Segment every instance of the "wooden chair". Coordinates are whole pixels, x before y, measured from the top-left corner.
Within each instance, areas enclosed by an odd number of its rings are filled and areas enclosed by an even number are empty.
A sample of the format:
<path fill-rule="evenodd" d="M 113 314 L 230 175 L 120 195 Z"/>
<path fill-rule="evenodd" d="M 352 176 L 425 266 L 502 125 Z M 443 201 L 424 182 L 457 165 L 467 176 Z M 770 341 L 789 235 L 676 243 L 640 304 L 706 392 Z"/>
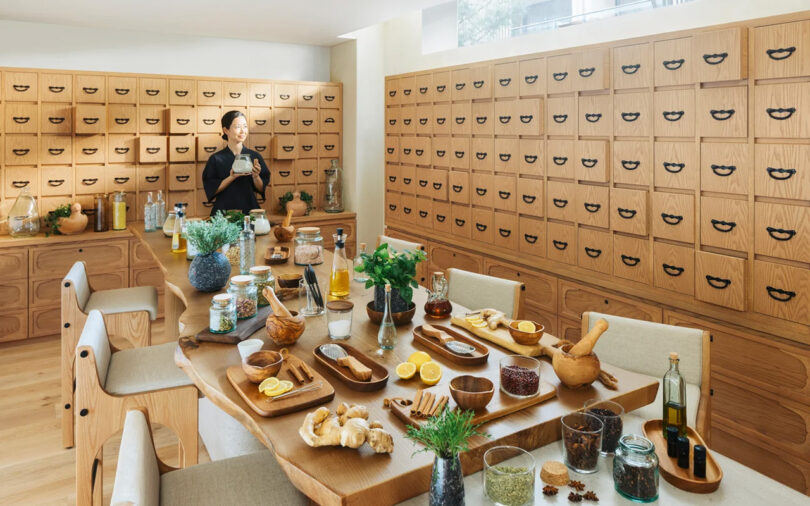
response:
<path fill-rule="evenodd" d="M 708 331 L 645 321 L 593 312 L 584 312 L 582 320 L 582 330 L 583 336 L 600 317 L 608 321 L 609 327 L 598 341 L 594 349 L 600 361 L 662 380 L 669 367 L 669 352 L 677 352 L 680 358 L 679 369 L 686 383 L 687 424 L 692 427 L 708 442 L 710 437 L 709 409 L 710 405 L 710 337 Z M 655 402 L 631 412 L 645 420 L 662 418 L 663 387 L 660 385 Z"/>
<path fill-rule="evenodd" d="M 111 502 L 112 506 L 191 504 L 201 506 L 209 505 L 280 504 L 293 506 L 310 504 L 309 500 L 292 485 L 270 451 L 265 451 L 194 466 L 179 470 L 167 466 L 156 455 L 148 418 L 147 410 L 141 408 L 128 411 L 125 420 Z"/>
<path fill-rule="evenodd" d="M 525 287 L 523 283 L 519 282 L 471 272 L 449 267 L 447 273 L 449 288 L 449 298 L 451 302 L 459 304 L 473 310 L 492 308 L 501 311 L 509 318 L 516 319 L 521 314 L 523 298 Z"/>
<path fill-rule="evenodd" d="M 156 319 L 158 311 L 157 289 L 150 286 L 97 291 L 92 290 L 87 277 L 85 262 L 79 261 L 74 264 L 63 280 L 61 288 L 61 388 L 62 404 L 64 408 L 62 415 L 62 432 L 63 446 L 68 449 L 74 445 L 74 354 L 81 330 L 84 326 L 88 313 L 95 309 L 103 313 L 106 326 L 111 337 L 124 338 L 135 347 L 151 345 L 151 320 Z"/>
<path fill-rule="evenodd" d="M 178 344 L 174 343 L 117 351 L 109 342 L 104 320 L 100 311 L 94 310 L 89 313 L 76 350 L 76 480 L 77 504 L 85 505 L 100 497 L 102 485 L 102 448 L 105 441 L 122 429 L 127 411 L 135 407 L 146 407 L 152 415 L 153 421 L 173 429 L 179 440 L 180 466 L 185 467 L 198 462 L 198 391 L 184 372 L 176 366 L 173 358 Z"/>
<path fill-rule="evenodd" d="M 376 247 L 378 247 L 383 243 L 387 243 L 391 249 L 401 252 L 407 250 L 413 251 L 420 250 L 427 253 L 424 244 L 413 242 L 382 235 L 378 235 Z M 416 264 L 416 274 L 415 278 L 420 285 L 424 286 L 428 286 L 428 278 L 427 269 L 428 271 L 427 260 Z"/>

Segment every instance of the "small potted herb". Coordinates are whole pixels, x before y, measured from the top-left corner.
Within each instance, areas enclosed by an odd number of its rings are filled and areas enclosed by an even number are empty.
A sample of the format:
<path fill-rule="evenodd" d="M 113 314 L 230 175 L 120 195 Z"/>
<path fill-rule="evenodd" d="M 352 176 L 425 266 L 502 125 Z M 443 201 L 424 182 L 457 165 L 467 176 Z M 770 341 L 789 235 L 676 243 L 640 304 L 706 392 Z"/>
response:
<path fill-rule="evenodd" d="M 71 216 L 71 204 L 65 204 L 59 206 L 55 209 L 47 214 L 44 219 L 47 231 L 46 232 L 46 238 L 51 234 L 61 235 L 60 228 L 61 224 L 59 218 L 67 218 Z"/>
<path fill-rule="evenodd" d="M 283 214 L 286 214 L 287 210 L 289 204 L 293 210 L 293 216 L 297 216 L 308 215 L 313 208 L 313 196 L 304 191 L 287 192 L 279 198 L 279 203 Z"/>
<path fill-rule="evenodd" d="M 469 449 L 468 440 L 475 436 L 491 437 L 477 430 L 480 425 L 473 425 L 472 420 L 474 416 L 474 411 L 451 410 L 446 408 L 439 415 L 429 418 L 421 427 L 408 426 L 406 437 L 425 446 L 415 453 L 431 451 L 434 455 L 434 459 L 429 496 L 429 502 L 430 506 L 437 505 L 452 506 L 464 504 L 464 487 L 462 471 L 459 456 L 459 452 L 465 452 Z"/>
<path fill-rule="evenodd" d="M 368 277 L 365 288 L 375 288 L 374 309 L 379 312 L 383 312 L 385 307 L 385 296 L 384 289 L 386 284 L 391 284 L 391 312 L 398 313 L 407 311 L 412 303 L 413 291 L 418 285 L 414 278 L 416 274 L 416 264 L 426 259 L 425 253 L 420 250 L 413 251 L 407 250 L 400 252 L 393 250 L 387 243 L 383 243 L 370 254 L 364 252 L 359 255 L 364 262 L 354 269 L 358 272 L 365 272 Z"/>
<path fill-rule="evenodd" d="M 221 290 L 226 284 L 231 272 L 231 265 L 226 256 L 216 250 L 223 246 L 235 242 L 239 235 L 240 229 L 235 223 L 231 223 L 227 217 L 219 212 L 208 221 L 191 221 L 186 224 L 186 235 L 188 242 L 195 247 L 198 253 L 190 265 L 188 275 L 190 283 L 198 290 L 205 292 L 211 292 Z"/>

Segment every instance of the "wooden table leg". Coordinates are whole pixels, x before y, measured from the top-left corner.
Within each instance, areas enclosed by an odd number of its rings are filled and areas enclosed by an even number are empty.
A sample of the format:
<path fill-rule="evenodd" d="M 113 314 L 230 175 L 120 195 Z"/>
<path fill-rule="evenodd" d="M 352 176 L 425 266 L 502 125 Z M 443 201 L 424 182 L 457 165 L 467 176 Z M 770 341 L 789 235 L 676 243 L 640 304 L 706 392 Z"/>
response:
<path fill-rule="evenodd" d="M 165 309 L 164 314 L 165 330 L 166 334 L 171 340 L 175 340 L 179 339 L 180 333 L 180 317 L 185 309 L 185 305 L 182 300 L 177 294 L 177 287 L 167 281 L 165 283 Z"/>

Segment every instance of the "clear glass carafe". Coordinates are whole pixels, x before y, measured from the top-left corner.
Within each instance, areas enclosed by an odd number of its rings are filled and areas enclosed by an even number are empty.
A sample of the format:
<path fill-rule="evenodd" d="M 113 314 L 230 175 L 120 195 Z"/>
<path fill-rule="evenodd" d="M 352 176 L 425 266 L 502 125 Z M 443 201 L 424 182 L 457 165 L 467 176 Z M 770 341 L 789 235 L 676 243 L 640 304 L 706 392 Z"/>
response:
<path fill-rule="evenodd" d="M 330 168 L 326 169 L 326 187 L 324 211 L 330 213 L 338 213 L 344 210 L 343 204 L 342 187 L 342 170 L 338 165 L 338 159 L 332 159 Z"/>
<path fill-rule="evenodd" d="M 8 214 L 9 230 L 9 234 L 13 237 L 28 237 L 36 235 L 40 231 L 40 226 L 38 208 L 36 200 L 32 195 L 29 188 L 26 186 L 21 191 L 14 203 Z"/>
<path fill-rule="evenodd" d="M 452 306 L 448 298 L 448 281 L 445 277 L 443 272 L 437 271 L 432 274 L 431 289 L 429 290 L 428 299 L 424 307 L 426 316 L 433 318 L 444 318 L 451 314 Z"/>

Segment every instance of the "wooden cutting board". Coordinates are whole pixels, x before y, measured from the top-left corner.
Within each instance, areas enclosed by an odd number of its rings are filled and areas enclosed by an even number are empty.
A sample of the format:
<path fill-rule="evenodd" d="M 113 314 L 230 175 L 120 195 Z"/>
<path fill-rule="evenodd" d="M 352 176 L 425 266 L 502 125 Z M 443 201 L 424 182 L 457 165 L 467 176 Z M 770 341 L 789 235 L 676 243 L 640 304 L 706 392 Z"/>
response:
<path fill-rule="evenodd" d="M 219 334 L 213 333 L 207 328 L 195 335 L 195 340 L 228 344 L 236 344 L 248 338 L 265 326 L 267 317 L 273 312 L 270 306 L 258 307 L 256 316 L 252 318 L 244 320 L 238 320 L 236 330 L 225 334 Z"/>
<path fill-rule="evenodd" d="M 495 331 L 488 327 L 478 328 L 473 327 L 471 323 L 466 320 L 463 312 L 452 316 L 451 323 L 464 329 L 476 336 L 494 343 L 502 347 L 521 355 L 534 357 L 543 355 L 543 338 L 535 345 L 530 346 L 526 345 L 522 345 L 514 341 L 507 329 L 503 327 L 498 327 Z"/>

